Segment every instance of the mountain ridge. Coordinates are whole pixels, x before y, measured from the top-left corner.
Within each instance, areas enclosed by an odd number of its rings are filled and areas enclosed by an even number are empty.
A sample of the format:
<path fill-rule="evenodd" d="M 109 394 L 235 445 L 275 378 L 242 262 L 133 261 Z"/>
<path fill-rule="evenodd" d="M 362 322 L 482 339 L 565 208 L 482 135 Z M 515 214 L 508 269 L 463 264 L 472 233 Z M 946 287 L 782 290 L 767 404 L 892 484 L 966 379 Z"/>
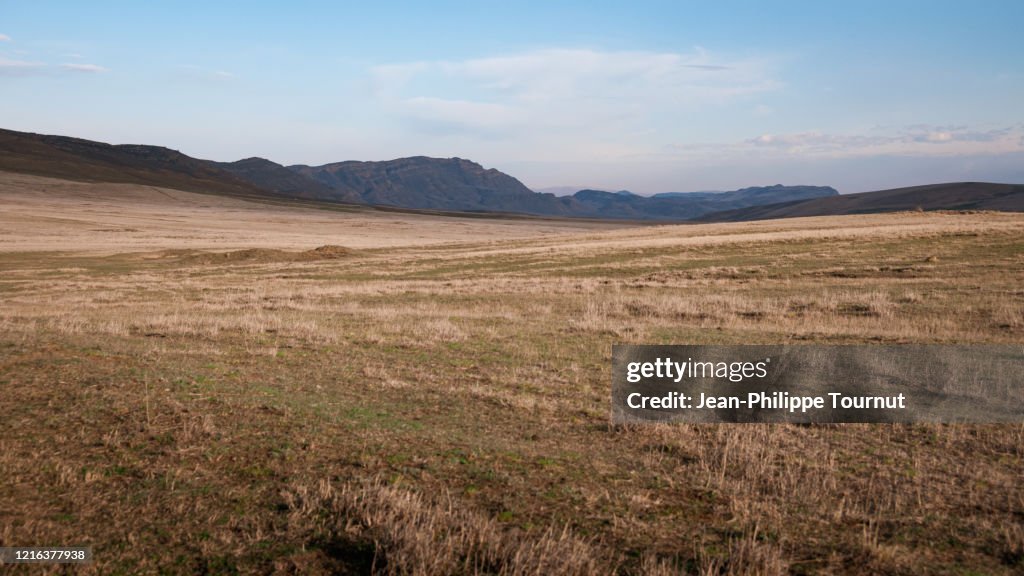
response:
<path fill-rule="evenodd" d="M 849 214 L 917 209 L 994 209 L 1024 211 L 1021 199 L 1024 186 L 981 183 L 954 183 L 845 195 L 828 186 L 787 186 L 778 184 L 721 192 L 670 192 L 643 197 L 626 190 L 611 192 L 584 188 L 567 197 L 535 192 L 512 176 L 464 158 L 435 158 L 416 156 L 384 161 L 344 161 L 315 166 L 298 164 L 287 167 L 257 156 L 227 163 L 198 159 L 169 148 L 138 144 L 115 145 L 72 137 L 0 130 L 0 170 L 79 180 L 134 183 L 208 193 L 281 198 L 433 211 L 656 221 L 734 221 L 814 215 Z"/>
<path fill-rule="evenodd" d="M 834 188 L 817 186 L 783 186 L 753 187 L 731 192 L 682 194 L 678 196 L 641 196 L 626 190 L 614 192 L 584 189 L 568 197 L 533 191 L 514 178 L 494 169 L 485 169 L 477 163 L 460 158 L 439 159 L 418 156 L 379 162 L 345 161 L 318 166 L 294 165 L 288 168 L 341 192 L 359 196 L 364 203 L 426 209 L 515 212 L 552 216 L 675 221 L 689 219 L 714 211 L 782 200 L 811 198 L 839 194 Z M 467 174 L 473 175 L 474 190 L 466 192 Z M 430 173 L 416 173 L 419 168 Z"/>
<path fill-rule="evenodd" d="M 358 196 L 347 194 L 308 178 L 272 161 L 259 157 L 252 157 L 232 162 L 214 162 L 222 169 L 252 184 L 280 195 L 306 199 L 328 199 L 341 202 L 359 202 Z"/>
<path fill-rule="evenodd" d="M 415 156 L 384 161 L 342 161 L 319 166 L 291 165 L 288 169 L 345 194 L 359 197 L 362 202 L 373 205 L 384 205 L 418 209 L 463 210 L 477 211 L 486 210 L 534 213 L 546 215 L 569 215 L 563 203 L 559 202 L 554 195 L 536 193 L 511 176 L 492 168 L 488 169 L 473 161 L 457 157 L 441 159 L 422 156 Z"/>
<path fill-rule="evenodd" d="M 134 144 L 113 145 L 79 138 L 29 133 L 0 129 L 0 170 L 79 180 L 163 186 L 177 189 L 241 195 L 268 195 L 267 191 L 218 167 L 215 163 L 193 158 L 173 149 L 157 146 Z"/>

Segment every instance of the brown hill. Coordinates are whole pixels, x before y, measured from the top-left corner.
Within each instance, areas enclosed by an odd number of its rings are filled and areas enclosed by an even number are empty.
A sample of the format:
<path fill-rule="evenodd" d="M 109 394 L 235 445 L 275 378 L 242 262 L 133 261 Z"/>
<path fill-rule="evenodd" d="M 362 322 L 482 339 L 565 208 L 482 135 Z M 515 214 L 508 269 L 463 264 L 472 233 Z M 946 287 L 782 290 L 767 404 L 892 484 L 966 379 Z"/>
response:
<path fill-rule="evenodd" d="M 207 161 L 196 159 L 165 147 L 142 145 L 114 145 L 76 138 L 20 132 L 0 129 L 0 171 L 22 173 L 84 181 L 144 184 L 187 191 L 239 195 L 268 195 L 266 191 Z"/>
<path fill-rule="evenodd" d="M 928 185 L 852 194 L 757 206 L 711 213 L 697 219 L 708 222 L 731 222 L 799 217 L 877 213 L 916 210 L 990 210 L 1024 212 L 1024 185 L 975 182 L 960 182 Z"/>

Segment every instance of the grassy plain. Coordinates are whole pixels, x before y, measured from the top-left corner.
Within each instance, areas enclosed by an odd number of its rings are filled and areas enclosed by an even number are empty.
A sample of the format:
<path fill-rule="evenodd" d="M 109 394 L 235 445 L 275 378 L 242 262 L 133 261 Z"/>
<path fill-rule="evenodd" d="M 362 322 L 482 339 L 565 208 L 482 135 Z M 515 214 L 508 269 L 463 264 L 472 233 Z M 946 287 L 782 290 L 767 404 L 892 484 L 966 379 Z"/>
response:
<path fill-rule="evenodd" d="M 232 573 L 769 574 L 1019 574 L 1024 568 L 1024 427 L 1017 425 L 695 425 L 616 427 L 609 424 L 610 355 L 612 343 L 859 343 L 1024 341 L 1024 214 L 907 213 L 712 225 L 639 227 L 549 221 L 468 219 L 288 208 L 183 193 L 2 175 L 0 201 L 0 545 L 92 545 L 96 559 L 84 573 Z"/>

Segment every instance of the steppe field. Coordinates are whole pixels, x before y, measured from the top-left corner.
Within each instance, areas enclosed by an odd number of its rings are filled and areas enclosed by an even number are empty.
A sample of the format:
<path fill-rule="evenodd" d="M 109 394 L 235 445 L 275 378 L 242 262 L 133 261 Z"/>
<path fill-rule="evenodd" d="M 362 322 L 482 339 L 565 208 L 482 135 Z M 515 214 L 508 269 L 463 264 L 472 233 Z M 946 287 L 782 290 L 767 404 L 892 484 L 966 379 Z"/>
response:
<path fill-rule="evenodd" d="M 90 184 L 0 173 L 0 546 L 90 545 L 95 559 L 86 566 L 20 566 L 9 573 L 166 574 L 897 574 L 1004 575 L 1024 573 L 1024 425 L 690 425 L 619 427 L 609 423 L 612 344 L 1024 343 L 1024 214 L 914 212 L 724 224 L 657 226 L 516 218 L 467 218 L 251 201 L 130 185 Z"/>

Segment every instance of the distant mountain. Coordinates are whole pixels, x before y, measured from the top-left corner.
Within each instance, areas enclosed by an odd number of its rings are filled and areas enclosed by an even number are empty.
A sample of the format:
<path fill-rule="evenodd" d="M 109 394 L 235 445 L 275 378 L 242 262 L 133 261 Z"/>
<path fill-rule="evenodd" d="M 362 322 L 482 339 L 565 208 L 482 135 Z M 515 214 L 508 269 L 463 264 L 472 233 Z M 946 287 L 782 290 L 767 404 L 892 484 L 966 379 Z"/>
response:
<path fill-rule="evenodd" d="M 113 145 L 76 138 L 28 133 L 0 129 L 0 170 L 77 180 L 141 184 L 165 187 L 189 191 L 241 195 L 267 195 L 266 191 L 220 168 L 214 163 L 189 157 L 177 151 L 158 146 L 138 145 Z"/>
<path fill-rule="evenodd" d="M 652 195 L 653 198 L 670 198 L 687 197 L 691 198 L 698 197 L 703 197 L 723 192 L 721 191 L 695 191 L 693 192 L 665 192 Z"/>
<path fill-rule="evenodd" d="M 1024 185 L 1000 184 L 977 182 L 962 182 L 927 185 L 806 200 L 756 206 L 707 214 L 699 220 L 727 222 L 814 216 L 860 214 L 916 210 L 992 210 L 1020 212 L 1024 211 Z"/>
<path fill-rule="evenodd" d="M 296 165 L 288 167 L 296 173 L 316 181 L 340 193 L 357 197 L 364 203 L 408 208 L 442 210 L 516 212 L 534 214 L 572 216 L 572 209 L 553 195 L 533 192 L 518 180 L 495 169 L 486 169 L 474 162 L 459 158 L 440 159 L 419 156 L 379 162 L 346 161 L 319 166 Z"/>
<path fill-rule="evenodd" d="M 665 221 L 730 221 L 835 214 L 850 214 L 917 209 L 961 209 L 1024 210 L 1024 186 L 977 183 L 944 184 L 841 196 L 828 186 L 771 186 L 746 188 L 729 192 L 669 192 L 646 197 L 624 190 L 614 192 L 586 189 L 569 196 L 533 192 L 512 176 L 465 159 L 416 157 L 377 162 L 346 161 L 318 166 L 297 165 L 286 167 L 258 157 L 225 163 L 197 159 L 167 148 L 144 145 L 113 145 L 68 137 L 33 134 L 0 129 L 0 170 L 87 181 L 136 183 L 205 193 L 301 199 L 432 210 L 530 214 L 546 216 Z"/>
<path fill-rule="evenodd" d="M 654 194 L 653 198 L 671 198 L 718 202 L 722 204 L 734 204 L 759 205 L 769 203 L 776 203 L 839 195 L 832 187 L 810 186 L 786 186 L 777 184 L 772 186 L 743 188 L 729 193 L 714 191 L 686 192 L 671 192 Z"/>
<path fill-rule="evenodd" d="M 831 188 L 778 186 L 721 193 L 700 193 L 648 198 L 627 191 L 609 192 L 583 189 L 568 197 L 533 192 L 512 176 L 461 158 L 412 157 L 380 162 L 347 161 L 318 166 L 297 165 L 286 167 L 262 158 L 250 158 L 233 162 L 217 162 L 197 159 L 167 148 L 144 145 L 114 145 L 74 138 L 0 130 L 0 169 L 81 180 L 134 183 L 210 193 L 275 196 L 312 200 L 357 203 L 413 209 L 516 213 L 549 216 L 673 221 L 695 218 L 714 211 L 793 199 L 836 194 Z"/>
<path fill-rule="evenodd" d="M 690 220 L 712 212 L 799 199 L 804 200 L 839 195 L 835 189 L 825 186 L 775 186 L 748 188 L 730 192 L 667 193 L 648 197 L 639 196 L 628 192 L 609 192 L 594 190 L 581 190 L 571 197 L 588 214 L 599 214 L 607 218 L 624 218 L 652 220 Z"/>
<path fill-rule="evenodd" d="M 576 192 L 586 187 L 583 186 L 554 186 L 552 187 L 538 188 L 532 189 L 538 193 L 543 193 L 552 194 L 556 196 L 570 196 Z"/>
<path fill-rule="evenodd" d="M 346 190 L 336 190 L 313 179 L 289 169 L 284 166 L 262 158 L 255 157 L 228 163 L 210 162 L 237 177 L 268 191 L 281 195 L 299 198 L 348 202 L 362 202 L 359 196 Z"/>
<path fill-rule="evenodd" d="M 486 169 L 471 161 L 458 158 L 443 159 L 422 157 L 413 157 L 381 162 L 340 162 L 316 167 L 301 165 L 288 167 L 298 174 L 314 180 L 345 196 L 367 204 L 438 210 L 512 212 L 540 215 L 616 219 L 659 220 L 683 220 L 695 218 L 710 212 L 789 200 L 814 198 L 839 194 L 830 187 L 779 185 L 719 193 L 672 194 L 666 196 L 644 197 L 625 190 L 610 192 L 595 190 L 581 190 L 570 196 L 558 197 L 552 194 L 534 192 L 514 178 L 494 169 Z"/>

